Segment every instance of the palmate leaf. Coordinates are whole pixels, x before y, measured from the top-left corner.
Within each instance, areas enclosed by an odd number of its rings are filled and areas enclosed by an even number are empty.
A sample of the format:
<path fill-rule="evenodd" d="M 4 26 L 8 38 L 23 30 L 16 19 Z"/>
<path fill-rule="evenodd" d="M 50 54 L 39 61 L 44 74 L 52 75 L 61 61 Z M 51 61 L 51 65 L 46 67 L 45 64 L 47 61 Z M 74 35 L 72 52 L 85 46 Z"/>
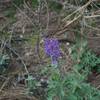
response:
<path fill-rule="evenodd" d="M 100 71 L 98 70 L 99 68 L 98 64 L 99 66 L 100 63 L 100 58 L 95 55 L 95 54 L 90 51 L 85 51 L 82 56 L 81 58 L 81 62 L 79 63 L 83 66 L 84 70 L 87 66 L 88 70 L 90 70 L 90 71 L 95 69 L 96 71 Z"/>

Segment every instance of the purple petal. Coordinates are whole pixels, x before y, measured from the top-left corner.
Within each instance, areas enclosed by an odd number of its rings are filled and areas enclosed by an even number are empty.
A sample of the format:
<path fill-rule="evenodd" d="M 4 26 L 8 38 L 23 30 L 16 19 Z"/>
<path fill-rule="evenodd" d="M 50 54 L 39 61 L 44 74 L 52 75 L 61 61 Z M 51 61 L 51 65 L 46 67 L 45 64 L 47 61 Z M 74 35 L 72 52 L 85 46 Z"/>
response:
<path fill-rule="evenodd" d="M 59 57 L 61 53 L 59 47 L 59 43 L 57 39 L 53 38 L 45 38 L 44 42 L 44 46 L 45 52 L 47 55 L 52 56 Z"/>

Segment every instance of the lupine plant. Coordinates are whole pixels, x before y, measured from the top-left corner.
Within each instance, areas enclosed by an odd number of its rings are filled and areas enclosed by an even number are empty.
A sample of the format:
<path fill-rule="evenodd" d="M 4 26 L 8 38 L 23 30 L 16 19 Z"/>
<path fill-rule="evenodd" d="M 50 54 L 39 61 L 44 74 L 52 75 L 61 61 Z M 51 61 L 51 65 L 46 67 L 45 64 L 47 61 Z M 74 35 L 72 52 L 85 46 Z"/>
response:
<path fill-rule="evenodd" d="M 97 57 L 90 53 L 85 51 L 86 48 L 82 48 L 84 49 L 78 58 L 79 59 L 80 57 L 80 62 L 73 66 L 72 70 L 63 75 L 60 71 L 61 70 L 57 67 L 58 65 L 58 60 L 61 55 L 61 53 L 58 40 L 53 38 L 45 38 L 44 43 L 44 48 L 45 52 L 51 59 L 51 65 L 54 67 L 46 67 L 46 70 L 43 70 L 41 74 L 48 77 L 48 81 L 46 89 L 45 87 L 44 90 L 45 92 L 43 100 L 100 100 L 100 91 L 93 87 L 88 83 L 86 82 L 88 74 L 87 70 L 91 69 L 90 67 L 96 68 L 95 67 L 98 63 L 99 65 L 100 60 Z M 37 91 L 33 91 L 39 88 L 34 84 L 33 85 L 34 81 L 35 80 L 30 80 L 30 81 L 32 84 L 28 84 L 31 91 L 31 89 L 34 89 L 30 92 L 34 92 L 33 94 Z M 73 52 L 75 53 L 74 56 L 72 51 L 72 54 L 74 57 L 76 53 L 78 57 L 78 55 L 77 52 Z M 83 74 L 84 70 L 87 73 Z M 78 67 L 78 68 L 76 67 L 77 65 Z M 81 71 L 82 69 L 83 71 L 83 72 Z M 78 59 L 73 59 L 76 60 Z M 93 63 L 91 62 L 94 61 Z M 80 64 L 81 62 L 81 66 Z M 80 71 L 79 69 L 80 67 Z M 42 100 L 41 98 L 40 100 Z"/>
<path fill-rule="evenodd" d="M 52 64 L 51 65 L 55 67 L 59 66 L 58 65 L 58 59 L 61 55 L 61 52 L 59 47 L 59 43 L 57 39 L 53 38 L 45 38 L 44 41 L 44 49 L 46 54 L 51 57 L 51 60 Z"/>
<path fill-rule="evenodd" d="M 59 69 L 55 69 L 51 70 L 51 75 L 49 77 L 49 82 L 47 90 L 47 100 L 99 100 L 100 96 L 100 91 L 99 91 L 93 87 L 89 85 L 91 84 L 85 82 L 86 78 L 86 76 L 80 73 L 79 70 L 78 71 L 76 67 L 75 69 L 73 65 L 72 71 L 67 73 L 67 74 L 63 76 L 60 72 Z M 45 46 L 46 46 L 45 50 L 48 55 L 51 56 L 58 57 L 60 56 L 59 45 L 58 46 L 58 41 L 54 39 L 52 40 L 53 39 L 48 40 L 48 38 L 45 42 Z M 89 60 L 88 64 L 91 63 L 90 59 L 91 59 L 90 57 L 88 58 Z M 84 63 L 88 61 L 87 60 L 85 61 L 84 59 Z M 87 90 L 87 91 L 84 90 L 88 89 Z M 56 41 L 57 43 L 54 42 Z M 84 67 L 84 64 L 83 65 Z M 49 71 L 50 73 L 50 70 Z"/>

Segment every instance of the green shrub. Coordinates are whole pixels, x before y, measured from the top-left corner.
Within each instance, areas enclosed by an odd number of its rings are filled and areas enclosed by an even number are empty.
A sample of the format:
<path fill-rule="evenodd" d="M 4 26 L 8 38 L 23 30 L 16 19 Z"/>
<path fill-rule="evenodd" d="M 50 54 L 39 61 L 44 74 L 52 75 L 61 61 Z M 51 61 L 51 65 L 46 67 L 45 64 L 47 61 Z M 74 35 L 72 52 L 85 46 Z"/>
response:
<path fill-rule="evenodd" d="M 67 73 L 67 75 L 63 76 L 62 77 L 59 71 L 55 69 L 53 72 L 53 73 L 50 77 L 49 84 L 47 90 L 47 100 L 56 100 L 57 97 L 57 100 L 93 100 L 91 99 L 95 100 L 99 100 L 100 96 L 100 91 L 96 89 L 91 86 L 89 85 L 91 84 L 86 83 L 83 75 L 80 75 L 77 71 L 77 73 L 74 71 Z"/>

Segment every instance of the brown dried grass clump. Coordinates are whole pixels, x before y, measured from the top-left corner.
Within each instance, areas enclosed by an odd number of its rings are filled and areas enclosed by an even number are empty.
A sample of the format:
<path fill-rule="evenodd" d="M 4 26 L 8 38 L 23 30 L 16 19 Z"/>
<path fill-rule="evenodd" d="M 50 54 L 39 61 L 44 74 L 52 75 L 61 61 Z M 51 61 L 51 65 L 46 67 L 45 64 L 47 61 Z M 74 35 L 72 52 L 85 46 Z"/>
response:
<path fill-rule="evenodd" d="M 25 91 L 24 87 L 16 87 L 15 89 L 11 89 L 3 91 L 0 93 L 0 100 L 39 100 L 33 96 L 30 96 L 25 93 L 26 89 Z"/>

